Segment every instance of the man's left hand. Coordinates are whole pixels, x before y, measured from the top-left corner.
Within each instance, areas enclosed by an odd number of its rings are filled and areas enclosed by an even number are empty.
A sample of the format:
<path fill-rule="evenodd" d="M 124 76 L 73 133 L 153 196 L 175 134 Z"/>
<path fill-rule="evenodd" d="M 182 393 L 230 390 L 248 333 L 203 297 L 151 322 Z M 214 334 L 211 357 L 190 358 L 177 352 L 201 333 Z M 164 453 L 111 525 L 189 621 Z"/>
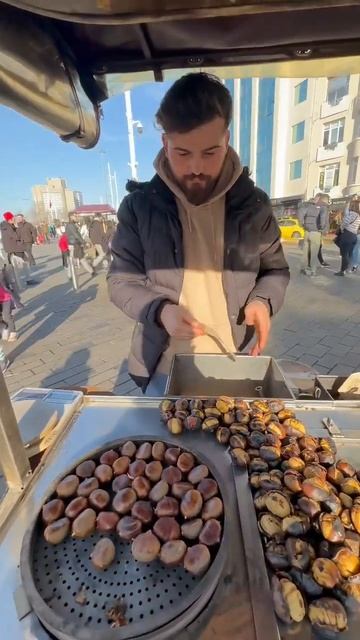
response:
<path fill-rule="evenodd" d="M 270 318 L 270 313 L 267 305 L 259 300 L 252 300 L 245 308 L 245 323 L 250 326 L 254 326 L 256 334 L 257 340 L 255 344 L 251 349 L 249 355 L 254 356 L 260 355 L 264 349 L 268 341 L 271 323 Z"/>

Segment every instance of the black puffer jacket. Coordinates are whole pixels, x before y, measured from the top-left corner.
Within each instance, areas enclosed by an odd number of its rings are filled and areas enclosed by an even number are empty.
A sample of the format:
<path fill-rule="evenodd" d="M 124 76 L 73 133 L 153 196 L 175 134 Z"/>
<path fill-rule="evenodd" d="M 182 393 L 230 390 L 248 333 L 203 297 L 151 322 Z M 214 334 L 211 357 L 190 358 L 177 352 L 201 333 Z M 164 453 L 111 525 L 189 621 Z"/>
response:
<path fill-rule="evenodd" d="M 9 254 L 12 253 L 20 253 L 24 252 L 24 247 L 23 243 L 20 238 L 19 233 L 16 227 L 7 221 L 3 221 L 0 226 L 1 230 L 1 238 L 3 247 L 5 252 Z"/>
<path fill-rule="evenodd" d="M 112 260 L 108 277 L 110 298 L 124 313 L 137 322 L 133 336 L 128 363 L 129 372 L 137 384 L 144 390 L 168 344 L 169 336 L 156 322 L 158 309 L 165 300 L 178 304 L 183 283 L 184 259 L 181 224 L 174 195 L 157 174 L 149 183 L 130 183 L 131 194 L 123 200 L 118 213 L 119 224 L 112 242 Z M 282 305 L 289 278 L 289 270 L 281 246 L 278 226 L 273 215 L 269 199 L 265 193 L 255 187 L 246 170 L 242 174 L 226 195 L 226 211 L 225 218 L 223 284 L 234 341 L 240 352 L 253 336 L 253 329 L 244 325 L 244 308 L 249 301 L 257 298 L 266 299 L 273 315 Z"/>
<path fill-rule="evenodd" d="M 78 244 L 83 245 L 84 241 L 82 237 L 79 229 L 75 222 L 70 222 L 66 224 L 65 231 L 66 237 L 67 235 L 69 245 L 76 245 Z"/>

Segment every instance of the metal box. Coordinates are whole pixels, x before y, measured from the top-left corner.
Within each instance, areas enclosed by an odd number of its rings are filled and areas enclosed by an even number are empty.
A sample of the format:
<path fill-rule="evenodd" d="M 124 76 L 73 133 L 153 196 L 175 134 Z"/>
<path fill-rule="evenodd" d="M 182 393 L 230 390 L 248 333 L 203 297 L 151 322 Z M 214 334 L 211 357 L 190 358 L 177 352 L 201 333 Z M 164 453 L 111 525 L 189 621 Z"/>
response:
<path fill-rule="evenodd" d="M 174 356 L 165 391 L 166 396 L 213 396 L 226 395 L 245 398 L 263 397 L 270 398 L 281 398 L 290 399 L 294 397 L 279 367 L 273 358 L 264 356 L 255 357 L 239 355 L 235 356 L 234 361 L 225 355 L 213 354 L 178 354 Z"/>
<path fill-rule="evenodd" d="M 360 398 L 358 394 L 348 393 L 339 394 L 338 390 L 343 383 L 344 383 L 348 376 L 322 376 L 318 375 L 316 381 L 317 386 L 328 394 L 333 400 L 340 401 L 355 401 L 359 402 Z"/>

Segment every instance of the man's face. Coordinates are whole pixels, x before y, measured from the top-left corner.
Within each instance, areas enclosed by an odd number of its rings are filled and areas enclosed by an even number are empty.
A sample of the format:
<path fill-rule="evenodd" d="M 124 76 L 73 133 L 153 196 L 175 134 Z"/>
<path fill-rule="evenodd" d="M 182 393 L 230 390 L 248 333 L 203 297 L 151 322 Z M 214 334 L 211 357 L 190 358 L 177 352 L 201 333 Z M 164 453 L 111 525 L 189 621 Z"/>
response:
<path fill-rule="evenodd" d="M 24 217 L 22 215 L 18 215 L 17 217 L 16 215 L 15 221 L 17 225 L 18 225 L 24 222 Z"/>
<path fill-rule="evenodd" d="M 163 135 L 164 150 L 174 177 L 190 202 L 195 205 L 202 204 L 210 195 L 220 175 L 228 148 L 229 142 L 229 132 L 225 125 L 225 120 L 219 117 L 187 133 L 171 133 Z"/>

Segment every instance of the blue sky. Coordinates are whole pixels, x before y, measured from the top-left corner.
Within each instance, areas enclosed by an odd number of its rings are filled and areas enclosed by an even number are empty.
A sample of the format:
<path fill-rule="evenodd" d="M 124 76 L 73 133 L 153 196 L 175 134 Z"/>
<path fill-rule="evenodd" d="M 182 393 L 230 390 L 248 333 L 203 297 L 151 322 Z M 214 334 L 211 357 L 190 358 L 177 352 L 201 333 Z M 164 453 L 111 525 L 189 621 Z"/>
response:
<path fill-rule="evenodd" d="M 104 151 L 118 177 L 119 195 L 123 194 L 126 181 L 130 175 L 124 97 L 120 95 L 103 103 L 104 118 L 101 125 L 102 133 L 98 145 L 92 150 L 81 150 L 73 144 L 65 144 L 55 134 L 8 108 L 0 106 L 0 137 L 1 143 L 0 166 L 0 212 L 6 210 L 27 212 L 31 206 L 31 187 L 35 184 L 43 184 L 49 177 L 61 177 L 66 179 L 69 187 L 83 193 L 85 203 L 100 202 L 101 197 L 105 198 L 105 182 L 103 168 L 103 157 L 99 151 Z M 161 145 L 160 133 L 154 126 L 154 116 L 161 99 L 169 84 L 159 84 L 153 83 L 132 90 L 133 118 L 142 121 L 144 128 L 142 135 L 136 135 L 136 148 L 140 180 L 149 179 L 153 173 L 152 162 Z"/>

